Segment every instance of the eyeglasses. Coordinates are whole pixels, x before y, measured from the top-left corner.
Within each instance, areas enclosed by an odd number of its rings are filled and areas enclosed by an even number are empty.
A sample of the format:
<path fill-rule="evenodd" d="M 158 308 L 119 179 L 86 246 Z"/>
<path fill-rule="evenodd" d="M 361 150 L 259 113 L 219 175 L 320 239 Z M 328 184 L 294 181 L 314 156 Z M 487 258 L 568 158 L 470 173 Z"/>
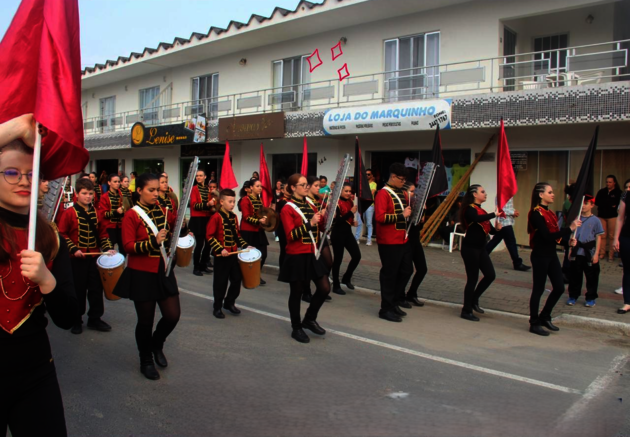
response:
<path fill-rule="evenodd" d="M 0 172 L 0 174 L 3 174 L 6 182 L 12 185 L 17 185 L 21 181 L 23 176 L 26 176 L 29 183 L 32 183 L 33 173 L 32 171 L 27 173 L 22 173 L 16 169 L 10 168 Z"/>
<path fill-rule="evenodd" d="M 406 177 L 400 176 L 395 175 L 395 179 L 396 178 L 402 182 L 404 183 L 407 180 Z"/>
<path fill-rule="evenodd" d="M 308 186 L 308 184 L 306 183 L 302 183 L 304 184 L 299 184 L 295 185 L 298 187 L 302 187 L 304 188 Z"/>

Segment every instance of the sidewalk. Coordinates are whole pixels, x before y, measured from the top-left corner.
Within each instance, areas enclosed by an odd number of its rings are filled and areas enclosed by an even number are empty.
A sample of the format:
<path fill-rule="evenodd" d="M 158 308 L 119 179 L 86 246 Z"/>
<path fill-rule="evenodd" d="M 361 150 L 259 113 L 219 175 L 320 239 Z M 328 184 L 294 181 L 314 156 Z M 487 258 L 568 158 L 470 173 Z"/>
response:
<path fill-rule="evenodd" d="M 525 315 L 529 316 L 529 303 L 532 279 L 531 272 L 514 271 L 508 252 L 505 250 L 500 252 L 493 252 L 491 256 L 496 272 L 497 278 L 481 298 L 480 305 L 483 308 Z M 463 261 L 459 251 L 448 252 L 439 248 L 424 247 L 429 271 L 418 292 L 420 298 L 459 304 L 463 303 L 463 294 L 466 278 Z M 613 291 L 621 286 L 622 269 L 619 265 L 619 260 L 615 259 L 613 263 L 602 261 L 597 303 L 593 309 L 584 306 L 584 288 L 582 296 L 574 307 L 566 305 L 568 293 L 560 299 L 553 313 L 554 317 L 565 314 L 598 319 L 615 322 L 630 323 L 630 314 L 624 315 L 617 314 L 616 310 L 623 305 L 622 295 L 616 295 Z M 363 238 L 360 245 L 362 259 L 355 273 L 352 281 L 355 286 L 379 291 L 379 273 L 381 266 L 376 243 L 367 247 Z M 269 243 L 267 265 L 278 266 L 279 248 L 272 234 L 268 234 Z M 519 253 L 525 264 L 529 266 L 530 249 L 519 249 Z M 350 257 L 346 252 L 341 270 L 342 276 Z M 548 282 L 547 287 L 552 288 Z"/>

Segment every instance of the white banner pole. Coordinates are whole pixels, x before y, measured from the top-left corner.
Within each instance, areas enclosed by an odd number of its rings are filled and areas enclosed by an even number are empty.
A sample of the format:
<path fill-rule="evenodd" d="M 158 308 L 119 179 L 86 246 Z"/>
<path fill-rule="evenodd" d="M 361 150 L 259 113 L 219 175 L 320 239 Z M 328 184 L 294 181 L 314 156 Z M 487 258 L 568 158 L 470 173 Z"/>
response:
<path fill-rule="evenodd" d="M 40 167 L 41 145 L 42 139 L 38 129 L 36 127 L 36 134 L 33 157 L 33 166 L 32 171 L 33 175 L 31 183 L 31 191 L 29 224 L 28 245 L 28 250 L 35 251 L 36 231 L 36 227 L 38 211 L 38 205 L 37 205 L 39 193 L 40 175 Z"/>

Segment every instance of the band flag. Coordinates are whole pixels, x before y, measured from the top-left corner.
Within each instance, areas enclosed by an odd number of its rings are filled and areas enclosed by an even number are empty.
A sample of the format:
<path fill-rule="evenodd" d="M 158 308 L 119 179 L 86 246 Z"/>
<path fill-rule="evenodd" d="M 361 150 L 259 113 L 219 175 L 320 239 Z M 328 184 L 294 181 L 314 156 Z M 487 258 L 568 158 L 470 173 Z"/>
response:
<path fill-rule="evenodd" d="M 273 197 L 273 189 L 269 172 L 268 166 L 265 159 L 264 150 L 263 144 L 261 142 L 260 150 L 260 154 L 259 175 L 263 190 L 262 193 L 262 202 L 264 207 L 270 207 Z"/>
<path fill-rule="evenodd" d="M 303 143 L 303 153 L 302 160 L 301 169 L 300 173 L 306 177 L 307 175 L 308 177 L 308 155 L 307 140 L 306 136 L 304 136 Z"/>
<path fill-rule="evenodd" d="M 223 161 L 222 166 L 220 182 L 220 187 L 223 189 L 233 189 L 239 186 L 234 174 L 230 157 L 230 152 L 229 141 L 226 141 L 226 147 Z"/>
<path fill-rule="evenodd" d="M 505 205 L 517 192 L 517 183 L 513 168 L 507 139 L 505 131 L 503 119 L 501 118 L 498 143 L 497 164 L 497 205 L 500 212 L 502 211 Z"/>
<path fill-rule="evenodd" d="M 570 223 L 579 217 L 582 207 L 583 197 L 587 194 L 594 195 L 594 168 L 595 154 L 597 147 L 599 128 L 599 126 L 597 126 L 583 161 L 578 177 L 574 186 L 574 191 L 572 197 L 572 204 L 567 214 L 567 223 Z"/>
<path fill-rule="evenodd" d="M 366 170 L 362 157 L 358 136 L 355 139 L 355 149 L 354 172 L 353 190 L 358 200 L 357 205 L 359 214 L 363 214 L 370 206 L 374 201 L 372 193 L 370 188 Z"/>
<path fill-rule="evenodd" d="M 428 194 L 428 198 L 437 196 L 448 190 L 448 179 L 443 157 L 439 124 L 438 123 L 435 134 L 432 151 L 432 161 L 436 166 L 434 178 Z"/>

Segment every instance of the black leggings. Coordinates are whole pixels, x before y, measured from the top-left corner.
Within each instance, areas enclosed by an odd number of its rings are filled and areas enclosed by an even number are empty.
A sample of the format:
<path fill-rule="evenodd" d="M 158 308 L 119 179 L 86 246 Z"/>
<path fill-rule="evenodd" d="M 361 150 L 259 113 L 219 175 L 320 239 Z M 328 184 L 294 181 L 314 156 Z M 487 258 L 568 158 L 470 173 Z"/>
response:
<path fill-rule="evenodd" d="M 353 273 L 360 263 L 361 257 L 361 251 L 349 225 L 337 224 L 338 228 L 334 229 L 331 238 L 334 257 L 333 256 L 332 273 L 334 286 L 339 287 L 340 285 L 339 275 L 344 253 L 344 249 L 347 250 L 351 257 L 348 267 L 342 279 L 345 282 L 350 282 Z"/>
<path fill-rule="evenodd" d="M 487 252 L 484 247 L 480 248 L 469 248 L 464 241 L 461 253 L 464 263 L 467 276 L 467 281 L 464 292 L 464 303 L 462 313 L 472 313 L 472 305 L 478 305 L 481 296 L 496 278 L 495 271 L 491 260 Z M 485 276 L 478 283 L 479 275 L 480 270 Z"/>
<path fill-rule="evenodd" d="M 162 350 L 165 341 L 169 334 L 173 331 L 177 324 L 181 315 L 179 296 L 175 295 L 159 301 L 144 301 L 142 302 L 134 301 L 136 311 L 138 319 L 135 333 L 137 345 L 141 356 L 150 356 L 153 350 Z M 157 325 L 155 331 L 152 335 L 155 314 L 156 304 L 159 306 L 162 316 Z"/>
<path fill-rule="evenodd" d="M 530 325 L 538 325 L 543 321 L 551 321 L 551 312 L 565 291 L 561 264 L 557 256 L 542 257 L 531 255 L 532 271 L 533 280 L 532 293 L 530 299 Z M 540 299 L 544 293 L 547 277 L 549 277 L 552 286 L 552 290 L 547 300 L 543 309 L 539 314 Z"/>
<path fill-rule="evenodd" d="M 413 264 L 416 271 L 414 275 L 408 292 L 407 293 L 407 297 L 412 298 L 418 298 L 418 289 L 422 282 L 428 271 L 425 255 L 423 249 L 422 244 L 416 243 L 412 246 L 413 256 Z"/>
<path fill-rule="evenodd" d="M 329 273 L 333 263 L 332 253 L 329 244 L 325 243 L 322 248 L 320 256 L 323 262 Z M 304 294 L 311 295 L 310 282 L 305 282 Z M 329 275 L 325 276 L 328 278 Z"/>
<path fill-rule="evenodd" d="M 288 304 L 292 329 L 302 329 L 301 314 L 301 299 L 303 291 L 308 285 L 309 281 L 295 281 L 290 283 L 290 294 Z M 323 276 L 315 280 L 316 290 L 312 298 L 304 318 L 305 321 L 315 321 L 319 311 L 330 291 L 330 284 L 327 276 Z"/>

